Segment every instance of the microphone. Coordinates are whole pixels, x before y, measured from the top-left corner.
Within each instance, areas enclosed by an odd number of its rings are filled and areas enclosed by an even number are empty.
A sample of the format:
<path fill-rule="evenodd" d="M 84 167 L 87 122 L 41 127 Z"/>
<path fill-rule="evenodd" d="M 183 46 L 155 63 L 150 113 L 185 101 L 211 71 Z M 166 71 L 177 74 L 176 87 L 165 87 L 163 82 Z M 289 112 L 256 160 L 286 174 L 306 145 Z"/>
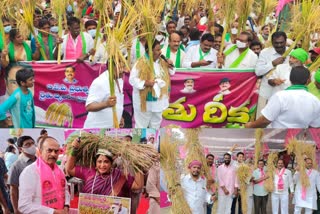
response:
<path fill-rule="evenodd" d="M 165 56 L 161 54 L 160 57 L 162 59 L 166 62 L 172 67 L 176 67 L 172 64 L 170 64 Z"/>

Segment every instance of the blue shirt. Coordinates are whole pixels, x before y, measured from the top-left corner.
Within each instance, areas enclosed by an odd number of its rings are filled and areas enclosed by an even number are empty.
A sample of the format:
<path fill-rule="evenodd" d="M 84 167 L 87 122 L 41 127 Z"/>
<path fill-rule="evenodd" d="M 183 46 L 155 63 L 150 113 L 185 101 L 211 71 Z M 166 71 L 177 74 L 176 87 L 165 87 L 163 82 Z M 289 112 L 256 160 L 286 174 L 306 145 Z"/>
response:
<path fill-rule="evenodd" d="M 265 189 L 263 184 L 262 186 L 259 182 L 258 184 L 254 184 L 253 190 L 253 194 L 257 196 L 264 196 L 268 195 L 268 193 Z M 257 179 L 261 178 L 261 173 L 259 168 L 255 170 L 254 169 L 253 176 L 256 181 Z M 264 172 L 266 176 L 266 174 L 265 167 L 264 168 Z"/>
<path fill-rule="evenodd" d="M 12 120 L 13 122 L 14 128 L 34 128 L 35 124 L 35 117 L 34 102 L 32 94 L 30 90 L 28 88 L 28 94 L 24 94 L 20 88 L 17 88 L 5 102 L 0 105 L 0 120 L 5 120 L 6 118 L 6 112 L 9 110 L 12 116 Z"/>

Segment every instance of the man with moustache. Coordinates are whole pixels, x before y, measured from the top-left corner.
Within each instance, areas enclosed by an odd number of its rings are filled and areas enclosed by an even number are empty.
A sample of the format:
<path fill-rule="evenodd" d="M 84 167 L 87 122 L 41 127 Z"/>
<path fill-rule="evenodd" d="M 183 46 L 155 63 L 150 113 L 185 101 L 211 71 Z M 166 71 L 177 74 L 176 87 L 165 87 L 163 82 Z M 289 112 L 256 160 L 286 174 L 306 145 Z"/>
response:
<path fill-rule="evenodd" d="M 217 50 L 213 49 L 214 37 L 209 33 L 202 35 L 201 40 L 199 45 L 195 45 L 190 47 L 186 53 L 186 54 L 183 60 L 182 67 L 185 68 L 195 68 L 199 67 L 204 68 L 216 68 L 217 66 Z"/>
<path fill-rule="evenodd" d="M 193 161 L 189 163 L 188 167 L 190 171 L 190 173 L 186 175 L 181 178 L 181 186 L 183 190 L 185 198 L 193 214 L 205 214 L 206 212 L 206 203 L 212 204 L 212 203 L 214 196 L 210 195 L 206 189 L 206 180 L 200 176 L 200 173 L 202 166 L 201 162 L 197 160 L 193 160 Z"/>
<path fill-rule="evenodd" d="M 220 165 L 217 172 L 218 174 L 218 181 L 219 185 L 218 194 L 218 209 L 217 213 L 231 214 L 231 209 L 233 198 L 237 196 L 238 194 L 238 186 L 239 188 L 238 182 L 236 176 L 236 169 L 233 165 L 229 164 L 231 163 L 231 156 L 229 153 L 225 153 L 224 156 L 224 164 Z"/>
<path fill-rule="evenodd" d="M 306 173 L 308 177 L 310 184 L 310 186 L 306 188 L 302 187 L 301 180 L 301 174 L 299 171 L 299 167 L 297 167 L 296 172 L 293 179 L 296 184 L 294 198 L 295 204 L 295 208 L 294 213 L 296 214 L 300 214 L 303 208 L 305 208 L 305 214 L 312 214 L 313 210 L 317 210 L 317 190 L 320 191 L 320 182 L 319 173 L 317 170 L 313 169 L 313 162 L 311 158 L 305 158 L 305 161 Z"/>
<path fill-rule="evenodd" d="M 186 78 L 184 82 L 184 86 L 186 86 L 181 90 L 180 91 L 181 93 L 190 94 L 196 92 L 196 90 L 194 90 L 194 79 L 192 78 Z"/>
<path fill-rule="evenodd" d="M 289 193 L 289 189 L 290 191 L 290 199 L 292 199 L 294 190 L 294 185 L 293 183 L 291 171 L 285 168 L 284 166 L 284 162 L 282 159 L 278 159 L 277 164 L 277 168 L 274 175 L 274 190 L 271 195 L 272 203 L 272 213 L 275 214 L 279 214 L 279 204 L 280 202 L 281 210 L 281 214 L 285 214 L 288 213 Z"/>
<path fill-rule="evenodd" d="M 18 209 L 19 189 L 19 179 L 20 175 L 25 168 L 35 162 L 36 158 L 36 149 L 35 142 L 33 138 L 29 136 L 22 136 L 18 139 L 17 144 L 21 152 L 21 154 L 18 159 L 11 167 L 8 174 L 9 175 L 8 182 L 9 186 L 10 184 L 10 196 L 14 211 L 15 214 L 20 214 L 20 212 Z"/>
<path fill-rule="evenodd" d="M 180 46 L 181 38 L 179 34 L 175 32 L 174 32 L 169 35 L 169 41 L 168 45 L 164 45 L 161 51 L 165 56 L 166 58 L 171 60 L 174 64 L 174 67 L 177 68 L 181 68 L 182 61 L 185 55 L 184 51 L 182 50 L 181 50 Z"/>
<path fill-rule="evenodd" d="M 65 214 L 69 212 L 70 197 L 66 183 L 65 176 L 63 172 L 56 163 L 59 153 L 59 143 L 51 136 L 40 138 L 39 144 L 40 150 L 40 155 L 37 161 L 25 168 L 21 174 L 19 179 L 20 183 L 19 190 L 19 208 L 20 212 L 28 214 Z"/>
<path fill-rule="evenodd" d="M 257 61 L 255 72 L 257 76 L 262 76 L 261 83 L 259 91 L 259 97 L 257 107 L 257 117 L 261 116 L 261 111 L 264 107 L 266 105 L 267 101 L 271 96 L 272 91 L 272 87 L 268 83 L 268 78 L 267 74 L 277 66 L 281 64 L 288 63 L 289 57 L 282 57 L 286 50 L 286 42 L 287 36 L 285 32 L 279 31 L 272 34 L 272 47 L 266 48 L 262 50 Z"/>
<path fill-rule="evenodd" d="M 208 189 L 210 186 L 210 189 L 213 193 L 214 196 L 216 192 L 216 188 L 211 186 L 213 183 L 214 185 L 215 179 L 215 174 L 216 168 L 214 162 L 214 155 L 209 153 L 210 154 L 206 155 L 206 159 L 207 165 L 209 169 L 212 179 L 211 181 L 208 181 Z M 207 214 L 211 214 L 212 209 L 213 205 L 213 204 L 208 203 L 207 206 Z"/>

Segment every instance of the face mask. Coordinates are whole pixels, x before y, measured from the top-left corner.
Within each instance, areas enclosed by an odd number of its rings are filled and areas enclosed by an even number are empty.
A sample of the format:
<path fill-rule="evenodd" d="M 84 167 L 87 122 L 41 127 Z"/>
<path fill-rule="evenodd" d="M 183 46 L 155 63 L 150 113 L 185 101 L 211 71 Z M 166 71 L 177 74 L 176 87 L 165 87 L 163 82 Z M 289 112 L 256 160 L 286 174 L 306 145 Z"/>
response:
<path fill-rule="evenodd" d="M 244 43 L 238 40 L 237 39 L 236 44 L 237 48 L 246 48 L 246 44 L 248 43 Z"/>
<path fill-rule="evenodd" d="M 59 31 L 58 26 L 54 26 L 50 28 L 50 31 L 53 33 L 58 33 L 58 29 Z"/>
<path fill-rule="evenodd" d="M 91 29 L 93 30 L 89 30 L 88 33 L 92 36 L 90 37 L 95 38 L 96 34 L 96 29 Z"/>
<path fill-rule="evenodd" d="M 238 33 L 238 29 L 236 28 L 232 28 L 231 30 L 231 34 L 236 35 Z"/>
<path fill-rule="evenodd" d="M 9 33 L 11 31 L 12 27 L 10 25 L 5 27 L 4 26 L 4 31 L 5 33 Z"/>
<path fill-rule="evenodd" d="M 36 153 L 36 147 L 33 145 L 28 148 L 23 148 L 23 151 L 27 154 L 34 156 Z"/>
<path fill-rule="evenodd" d="M 187 36 L 186 38 L 185 36 L 182 40 L 183 43 L 187 42 L 188 40 Z"/>
<path fill-rule="evenodd" d="M 156 37 L 156 41 L 157 40 L 161 43 L 164 39 L 165 37 L 162 35 L 156 35 L 155 39 Z"/>

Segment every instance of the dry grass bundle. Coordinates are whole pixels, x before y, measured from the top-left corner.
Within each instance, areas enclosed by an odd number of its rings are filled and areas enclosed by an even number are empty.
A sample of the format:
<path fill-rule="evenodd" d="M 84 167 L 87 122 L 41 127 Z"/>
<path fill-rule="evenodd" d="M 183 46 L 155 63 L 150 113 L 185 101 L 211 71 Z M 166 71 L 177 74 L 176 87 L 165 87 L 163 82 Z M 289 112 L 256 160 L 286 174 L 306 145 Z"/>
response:
<path fill-rule="evenodd" d="M 119 76 L 119 72 L 125 67 L 129 68 L 129 66 L 124 55 L 123 54 L 122 49 L 126 49 L 131 46 L 132 40 L 128 38 L 134 38 L 130 36 L 134 31 L 134 27 L 139 15 L 136 11 L 134 7 L 130 6 L 123 1 L 121 6 L 126 8 L 126 16 L 121 20 L 121 24 L 117 23 L 113 28 L 106 28 L 105 31 L 106 35 L 108 36 L 106 48 L 106 52 L 108 53 L 109 61 L 108 65 L 110 90 L 112 96 L 115 95 L 115 91 L 114 76 Z M 113 106 L 113 124 L 115 128 L 119 128 L 119 124 L 117 116 L 116 106 Z"/>
<path fill-rule="evenodd" d="M 297 42 L 301 40 L 302 42 L 302 49 L 309 50 L 310 39 L 310 35 L 320 30 L 320 12 L 319 14 L 320 9 L 320 0 L 304 0 L 293 5 L 292 10 L 292 20 L 290 24 L 292 30 L 291 37 L 295 41 L 290 47 L 284 54 L 284 57 L 288 56 L 291 50 L 295 47 Z"/>
<path fill-rule="evenodd" d="M 254 164 L 254 168 L 257 168 L 257 164 L 259 159 L 260 159 L 262 147 L 262 142 L 261 142 L 263 135 L 264 134 L 263 129 L 256 129 L 255 132 L 255 136 L 256 140 L 255 145 L 255 149 Z"/>
<path fill-rule="evenodd" d="M 247 213 L 248 208 L 247 205 L 247 184 L 250 180 L 252 176 L 252 174 L 251 170 L 249 166 L 245 164 L 240 164 L 236 172 L 239 180 L 240 186 L 241 203 L 242 209 L 242 213 Z"/>
<path fill-rule="evenodd" d="M 218 203 L 217 199 L 213 205 L 211 212 L 213 214 L 217 214 Z M 216 191 L 217 191 L 219 187 L 218 182 L 215 182 L 215 187 Z M 216 195 L 217 197 L 217 192 Z"/>
<path fill-rule="evenodd" d="M 289 139 L 289 144 L 287 145 L 288 153 L 291 154 L 295 154 L 299 168 L 300 175 L 300 179 L 302 187 L 306 188 L 310 186 L 310 181 L 308 176 L 306 172 L 305 161 L 305 157 L 311 158 L 314 164 L 315 162 L 315 146 L 311 144 L 307 144 L 297 140 L 298 139 L 291 139 L 290 141 Z"/>
<path fill-rule="evenodd" d="M 222 36 L 222 40 L 220 50 L 219 52 L 222 53 L 225 46 L 225 41 L 226 33 L 231 29 L 231 25 L 234 20 L 236 8 L 236 4 L 235 4 L 234 0 L 218 0 L 217 2 L 220 6 L 221 4 L 221 9 L 219 11 L 220 15 L 221 15 L 224 17 L 225 23 L 224 31 Z"/>
<path fill-rule="evenodd" d="M 73 124 L 73 117 L 72 108 L 66 103 L 61 103 L 55 102 L 51 104 L 50 104 L 46 112 L 45 118 L 46 116 L 46 121 L 51 124 L 55 124 L 59 126 L 64 127 L 67 123 L 68 125 L 68 127 L 71 128 Z"/>
<path fill-rule="evenodd" d="M 58 19 L 58 35 L 61 39 L 62 35 L 62 18 L 65 14 L 65 8 L 66 8 L 68 4 L 68 0 L 55 0 L 51 2 L 51 9 L 53 13 Z M 59 65 L 61 62 L 61 44 L 59 44 L 58 46 L 58 50 L 57 61 Z M 73 4 L 74 3 L 70 4 L 73 5 Z"/>
<path fill-rule="evenodd" d="M 183 191 L 180 184 L 180 177 L 177 172 L 176 163 L 178 156 L 177 147 L 177 143 L 172 142 L 167 133 L 161 139 L 160 149 L 161 153 L 160 160 L 162 170 L 163 169 L 167 184 L 167 190 L 168 188 L 170 198 L 172 202 L 171 213 L 178 214 L 192 214 L 191 210 L 188 204 L 185 200 Z"/>
<path fill-rule="evenodd" d="M 254 0 L 239 0 L 237 3 L 237 14 L 239 14 L 238 23 L 239 23 L 238 30 L 239 33 L 243 31 L 245 31 L 246 27 L 246 22 L 249 16 L 251 11 L 252 11 L 252 7 Z"/>
<path fill-rule="evenodd" d="M 273 152 L 268 155 L 267 166 L 267 176 L 269 176 L 269 177 L 264 183 L 264 187 L 267 192 L 273 192 L 274 190 L 274 184 L 273 180 L 276 168 L 275 165 L 278 158 L 278 153 Z"/>
<path fill-rule="evenodd" d="M 149 170 L 152 165 L 157 158 L 158 154 L 156 150 L 152 146 L 144 144 L 138 144 L 123 142 L 118 139 L 114 137 L 106 136 L 99 136 L 98 134 L 94 134 L 83 132 L 81 134 L 81 141 L 80 145 L 79 152 L 76 157 L 77 162 L 81 165 L 91 167 L 94 165 L 94 158 L 98 149 L 101 148 L 109 150 L 112 154 L 121 156 L 124 163 L 124 174 L 127 175 L 131 167 L 136 172 L 142 172 Z M 68 138 L 66 142 L 68 146 L 68 151 L 70 151 L 72 142 L 79 136 L 77 135 L 73 135 Z"/>
<path fill-rule="evenodd" d="M 198 0 L 182 0 L 182 5 L 184 2 L 185 6 L 185 12 L 186 14 L 191 15 L 196 8 L 195 8 L 197 4 L 198 6 L 199 2 Z"/>
<path fill-rule="evenodd" d="M 202 130 L 199 128 L 195 128 L 193 129 L 186 129 L 186 136 L 187 142 L 185 145 L 186 149 L 188 152 L 185 162 L 186 168 L 188 168 L 189 163 L 193 161 L 193 160 L 197 160 L 201 162 L 202 163 L 201 174 L 202 175 L 206 177 L 207 181 L 212 181 L 212 177 L 208 166 L 206 160 L 205 155 L 203 152 L 203 148 L 199 140 L 199 134 Z"/>

